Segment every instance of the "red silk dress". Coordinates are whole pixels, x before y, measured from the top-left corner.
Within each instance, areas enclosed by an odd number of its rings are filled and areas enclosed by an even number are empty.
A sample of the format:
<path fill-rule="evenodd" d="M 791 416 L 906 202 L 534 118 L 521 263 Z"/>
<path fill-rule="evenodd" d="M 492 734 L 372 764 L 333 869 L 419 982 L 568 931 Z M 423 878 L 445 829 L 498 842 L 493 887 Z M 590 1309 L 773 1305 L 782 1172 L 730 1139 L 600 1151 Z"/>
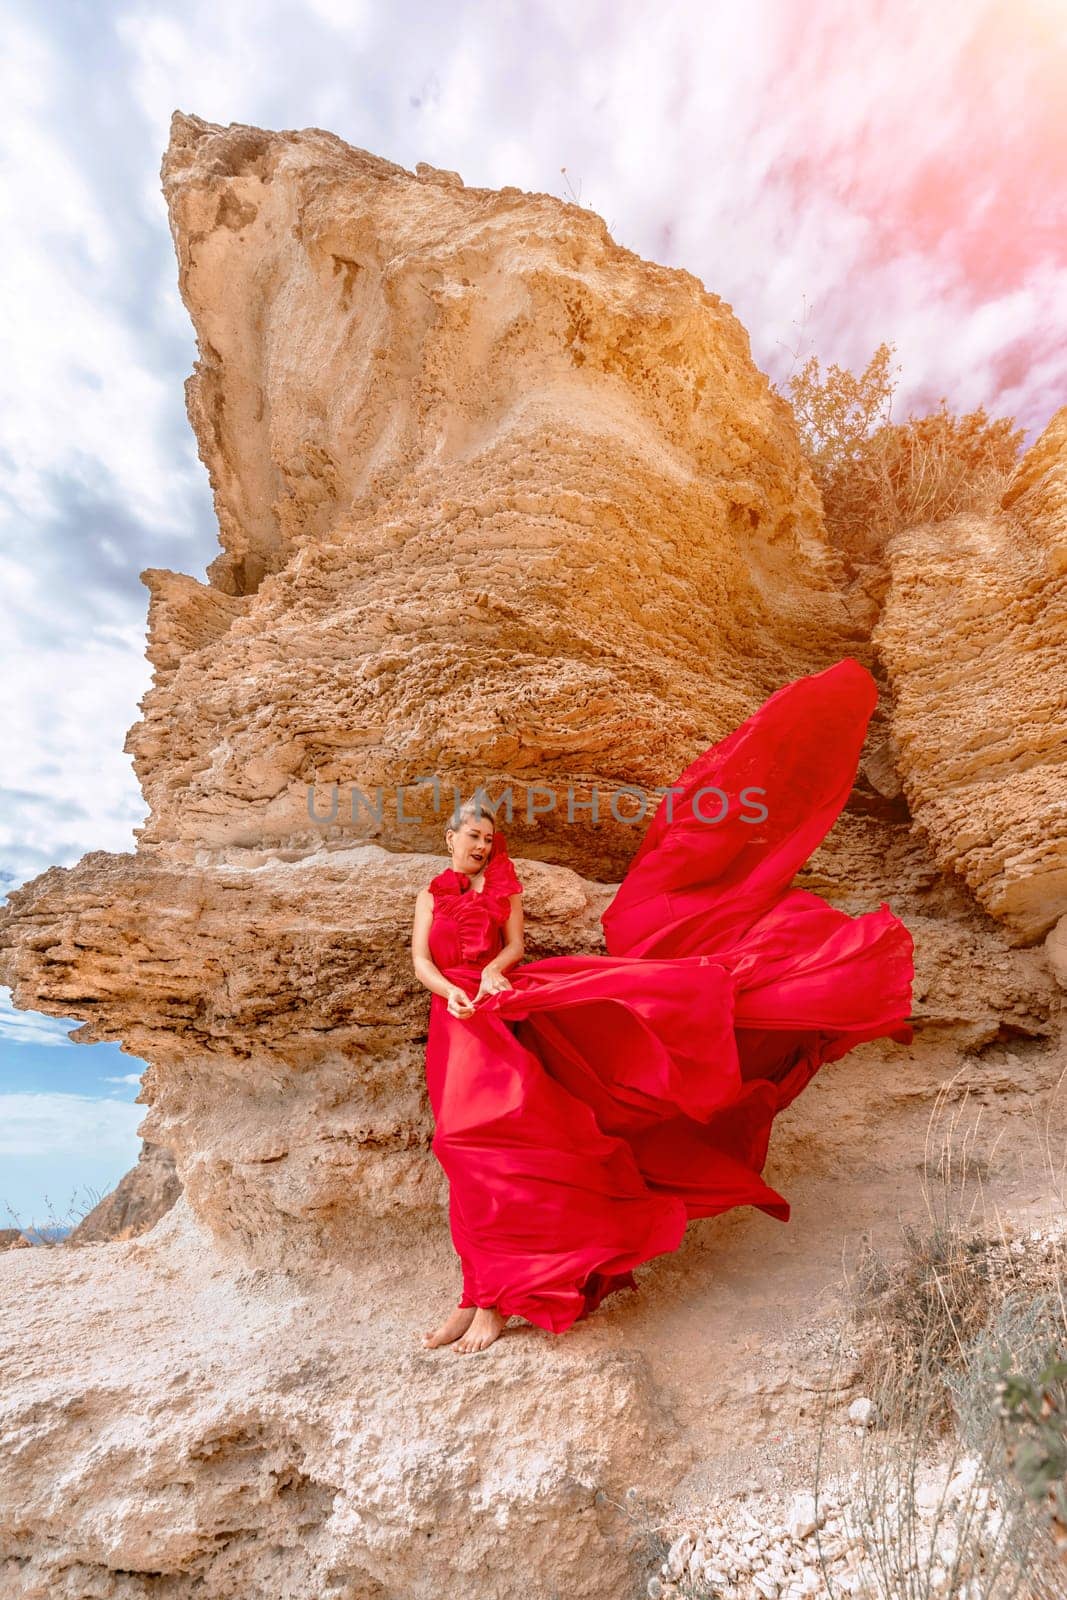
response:
<path fill-rule="evenodd" d="M 449 1179 L 451 1234 L 464 1271 L 461 1306 L 494 1306 L 559 1334 L 621 1287 L 637 1288 L 633 1268 L 679 1245 L 688 1221 L 747 1204 L 787 1222 L 790 1202 L 761 1179 L 773 1120 L 824 1064 L 879 1036 L 910 1044 L 913 938 L 887 905 L 856 917 L 789 883 L 844 809 L 878 691 L 862 664 L 847 657 L 829 669 L 783 686 L 731 735 L 695 758 L 660 804 L 602 921 L 608 954 L 551 957 L 508 969 L 512 989 L 483 998 L 470 1019 L 453 1018 L 443 997 L 432 994 L 426 1053 L 427 1087 L 436 1126 L 432 1147 Z M 498 828 L 479 892 L 453 868 L 432 879 L 431 959 L 473 999 L 483 967 L 502 949 L 511 896 L 522 890 Z"/>

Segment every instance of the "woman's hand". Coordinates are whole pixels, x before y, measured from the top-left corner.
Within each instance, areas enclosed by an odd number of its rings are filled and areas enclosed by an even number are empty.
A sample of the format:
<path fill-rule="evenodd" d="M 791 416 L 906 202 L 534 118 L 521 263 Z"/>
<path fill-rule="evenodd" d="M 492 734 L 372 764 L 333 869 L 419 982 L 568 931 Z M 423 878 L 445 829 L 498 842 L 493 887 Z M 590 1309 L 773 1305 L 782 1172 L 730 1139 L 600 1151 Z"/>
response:
<path fill-rule="evenodd" d="M 511 989 L 513 985 L 504 974 L 486 967 L 482 972 L 479 989 L 475 999 L 475 1004 L 486 996 Z"/>
<path fill-rule="evenodd" d="M 474 1014 L 474 1005 L 464 989 L 458 985 L 452 984 L 449 988 L 446 998 L 447 1009 L 450 1014 L 458 1018 L 467 1018 Z"/>

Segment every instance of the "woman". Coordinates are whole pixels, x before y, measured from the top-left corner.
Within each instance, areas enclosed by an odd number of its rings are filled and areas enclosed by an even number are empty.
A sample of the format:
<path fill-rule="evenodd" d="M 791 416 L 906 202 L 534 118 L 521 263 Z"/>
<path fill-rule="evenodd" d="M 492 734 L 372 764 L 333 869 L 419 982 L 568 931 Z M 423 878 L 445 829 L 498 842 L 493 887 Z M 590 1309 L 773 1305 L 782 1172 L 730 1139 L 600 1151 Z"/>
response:
<path fill-rule="evenodd" d="M 445 834 L 452 864 L 418 894 L 411 950 L 417 975 L 431 993 L 426 1063 L 436 1154 L 449 1179 L 451 1233 L 464 1275 L 459 1306 L 422 1344 L 466 1353 L 488 1347 L 514 1314 L 561 1333 L 618 1288 L 636 1289 L 634 1267 L 679 1245 L 688 1221 L 748 1203 L 786 1222 L 789 1202 L 761 1179 L 773 1119 L 823 1064 L 876 1037 L 911 1043 L 912 939 L 888 906 L 855 918 L 789 883 L 841 812 L 851 789 L 877 690 L 866 668 L 847 657 L 829 669 L 785 685 L 725 740 L 703 752 L 681 775 L 659 807 L 602 922 L 609 954 L 556 957 L 523 965 L 522 888 L 491 815 L 469 803 Z"/>

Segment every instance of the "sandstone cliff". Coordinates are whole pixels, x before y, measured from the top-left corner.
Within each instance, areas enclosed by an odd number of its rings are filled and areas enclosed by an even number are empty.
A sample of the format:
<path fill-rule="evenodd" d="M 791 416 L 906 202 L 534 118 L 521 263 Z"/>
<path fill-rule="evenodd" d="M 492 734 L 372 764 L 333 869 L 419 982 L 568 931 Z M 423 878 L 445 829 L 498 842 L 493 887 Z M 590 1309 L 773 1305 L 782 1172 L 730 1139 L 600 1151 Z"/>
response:
<path fill-rule="evenodd" d="M 113 1191 L 104 1196 L 81 1220 L 71 1233 L 67 1242 L 76 1245 L 113 1239 L 132 1238 L 149 1231 L 174 1204 L 180 1192 L 172 1153 L 145 1140 L 138 1162 L 122 1179 Z"/>
<path fill-rule="evenodd" d="M 956 874 L 1020 944 L 1031 944 L 1067 913 L 1067 411 L 1064 406 L 1020 464 L 995 517 L 962 516 L 907 531 L 892 540 L 888 556 L 891 580 L 885 609 L 873 636 L 894 693 L 891 735 L 898 754 L 898 768 L 912 815 L 940 869 Z"/>
<path fill-rule="evenodd" d="M 612 820 L 607 798 L 618 785 L 667 783 L 697 746 L 727 731 L 783 680 L 839 658 L 855 641 L 790 413 L 752 361 L 747 335 L 727 304 L 688 273 L 652 265 L 614 244 L 599 216 L 546 195 L 470 190 L 431 169 L 412 175 L 318 130 L 283 136 L 177 118 L 163 170 L 184 300 L 197 330 L 199 359 L 188 385 L 188 407 L 213 487 L 223 548 L 208 583 L 148 570 L 153 688 L 127 744 L 152 811 L 139 845 L 194 864 L 224 846 L 311 849 L 324 837 L 308 815 L 309 784 L 325 814 L 333 785 L 384 798 L 380 824 L 362 812 L 342 836 L 404 850 L 442 850 L 440 815 L 411 795 L 404 806 L 423 822 L 397 824 L 396 791 L 431 773 L 462 788 L 512 789 L 523 821 L 512 828 L 513 849 L 603 877 L 622 870 L 634 847 L 633 829 Z M 566 822 L 565 790 L 586 803 L 595 783 L 603 796 L 599 830 Z M 535 783 L 559 792 L 558 809 L 526 825 L 526 792 Z"/>
<path fill-rule="evenodd" d="M 151 685 L 127 742 L 150 810 L 135 851 L 52 869 L 11 895 L 0 919 L 0 973 L 19 1005 L 84 1020 L 72 1040 L 116 1039 L 145 1061 L 143 1138 L 173 1152 L 181 1199 L 143 1239 L 5 1257 L 3 1437 L 19 1441 L 0 1466 L 0 1573 L 20 1593 L 146 1595 L 438 1596 L 450 1583 L 492 1597 L 623 1594 L 629 1568 L 612 1503 L 634 1482 L 659 1491 L 728 1459 L 773 1460 L 771 1429 L 792 1418 L 806 1382 L 793 1345 L 859 1219 L 879 1220 L 919 1156 L 928 1103 L 962 1070 L 969 1088 L 1007 1107 L 1055 1082 L 1061 998 L 1039 939 L 1062 911 L 1062 734 L 1051 715 L 1064 596 L 1054 521 L 1067 450 L 1053 430 L 1022 464 L 1004 523 L 900 539 L 875 648 L 851 616 L 789 409 L 772 392 L 730 307 L 687 272 L 658 267 L 615 245 L 599 217 L 547 195 L 479 190 L 427 166 L 412 174 L 319 130 L 275 133 L 176 114 L 162 172 L 184 300 L 199 341 L 187 406 L 214 492 L 222 547 L 206 581 L 148 570 Z M 917 935 L 916 1046 L 869 1045 L 815 1081 L 776 1135 L 772 1171 L 797 1207 L 789 1229 L 753 1212 L 693 1225 L 682 1248 L 564 1341 L 525 1327 L 468 1360 L 414 1341 L 453 1301 L 456 1281 L 421 1069 L 427 1005 L 407 955 L 414 895 L 441 866 L 450 785 L 513 792 L 508 841 L 526 885 L 529 955 L 599 948 L 598 918 L 640 835 L 608 812 L 609 795 L 662 785 L 784 682 L 848 654 L 866 661 L 884 686 L 852 802 L 799 881 L 854 912 L 888 901 Z M 579 805 L 600 793 L 603 826 L 566 818 L 567 788 Z M 346 812 L 348 793 L 382 789 L 382 816 Z"/>

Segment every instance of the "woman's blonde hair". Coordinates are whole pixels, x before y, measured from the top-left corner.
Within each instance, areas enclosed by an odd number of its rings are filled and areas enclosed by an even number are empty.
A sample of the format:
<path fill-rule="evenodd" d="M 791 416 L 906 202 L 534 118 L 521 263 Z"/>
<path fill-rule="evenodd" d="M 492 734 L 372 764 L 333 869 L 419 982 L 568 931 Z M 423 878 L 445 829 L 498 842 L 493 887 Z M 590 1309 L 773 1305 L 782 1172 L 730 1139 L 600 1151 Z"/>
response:
<path fill-rule="evenodd" d="M 460 807 L 452 813 L 452 817 L 445 827 L 446 845 L 448 832 L 455 831 L 462 827 L 464 820 L 485 817 L 493 822 L 495 831 L 496 823 L 495 810 L 488 802 L 481 800 L 475 795 L 464 801 Z"/>

